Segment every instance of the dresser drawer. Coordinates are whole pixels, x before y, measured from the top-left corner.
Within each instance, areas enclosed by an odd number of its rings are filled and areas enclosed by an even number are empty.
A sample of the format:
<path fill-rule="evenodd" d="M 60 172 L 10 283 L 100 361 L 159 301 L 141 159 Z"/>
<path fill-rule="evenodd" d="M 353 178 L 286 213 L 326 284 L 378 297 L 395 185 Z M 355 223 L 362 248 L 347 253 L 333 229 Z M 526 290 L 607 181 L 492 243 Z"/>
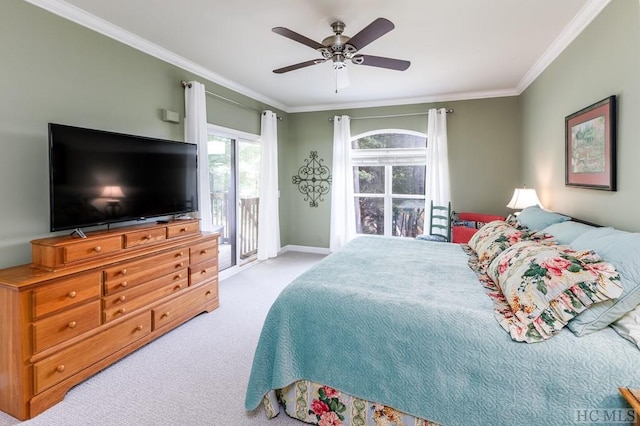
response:
<path fill-rule="evenodd" d="M 196 244 L 190 247 L 190 261 L 191 265 L 194 265 L 208 261 L 218 259 L 218 245 L 217 238 L 211 240 Z"/>
<path fill-rule="evenodd" d="M 32 294 L 33 314 L 34 320 L 54 312 L 92 299 L 96 299 L 100 297 L 101 278 L 101 273 L 97 271 L 74 275 L 66 278 L 53 281 L 50 283 L 35 289 Z"/>
<path fill-rule="evenodd" d="M 191 290 L 184 294 L 173 299 L 152 309 L 153 327 L 153 331 L 176 320 L 189 313 L 194 314 L 192 311 L 201 307 L 207 302 L 218 298 L 218 284 L 216 280 Z"/>
<path fill-rule="evenodd" d="M 58 383 L 118 350 L 149 334 L 151 329 L 151 317 L 148 311 L 121 323 L 87 339 L 71 347 L 65 349 L 41 361 L 34 364 L 34 384 L 36 394 Z"/>
<path fill-rule="evenodd" d="M 87 240 L 86 242 L 76 242 L 63 248 L 63 257 L 64 263 L 71 263 L 77 261 L 86 260 L 107 254 L 116 252 L 122 250 L 122 239 L 119 235 L 106 238 L 94 239 Z"/>
<path fill-rule="evenodd" d="M 116 266 L 111 267 L 104 270 L 104 291 L 105 295 L 124 290 L 161 276 L 166 275 L 184 268 L 188 265 L 189 259 L 188 248 L 182 248 L 134 261 L 124 262 Z"/>
<path fill-rule="evenodd" d="M 218 266 L 217 259 L 215 259 L 210 261 L 196 265 L 190 267 L 190 286 L 193 286 L 201 282 L 203 282 L 218 276 Z"/>
<path fill-rule="evenodd" d="M 167 238 L 172 238 L 180 236 L 187 235 L 197 234 L 199 231 L 199 221 L 184 221 L 186 222 L 177 221 L 177 223 L 167 225 L 166 231 L 167 233 Z"/>
<path fill-rule="evenodd" d="M 105 323 L 119 318 L 160 299 L 188 288 L 188 270 L 185 268 L 169 275 L 158 278 L 124 291 L 119 292 L 104 298 L 103 302 L 104 321 Z"/>
<path fill-rule="evenodd" d="M 100 300 L 95 301 L 73 308 L 42 320 L 38 321 L 33 324 L 34 338 L 34 353 L 47 349 L 73 337 L 77 336 L 97 327 L 100 325 Z"/>
<path fill-rule="evenodd" d="M 124 247 L 127 248 L 143 245 L 167 239 L 166 238 L 166 232 L 165 228 L 156 228 L 154 229 L 131 232 L 124 234 Z"/>

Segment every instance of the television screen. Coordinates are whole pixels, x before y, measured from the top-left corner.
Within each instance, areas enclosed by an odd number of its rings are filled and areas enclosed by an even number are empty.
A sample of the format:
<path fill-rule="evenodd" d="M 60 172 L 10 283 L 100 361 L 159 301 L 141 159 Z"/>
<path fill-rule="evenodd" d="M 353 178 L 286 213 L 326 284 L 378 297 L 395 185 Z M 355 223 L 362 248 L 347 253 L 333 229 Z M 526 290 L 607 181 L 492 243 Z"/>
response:
<path fill-rule="evenodd" d="M 50 193 L 50 223 L 51 231 L 70 229 L 191 212 L 197 210 L 197 146 L 193 144 L 102 131 L 49 123 Z"/>

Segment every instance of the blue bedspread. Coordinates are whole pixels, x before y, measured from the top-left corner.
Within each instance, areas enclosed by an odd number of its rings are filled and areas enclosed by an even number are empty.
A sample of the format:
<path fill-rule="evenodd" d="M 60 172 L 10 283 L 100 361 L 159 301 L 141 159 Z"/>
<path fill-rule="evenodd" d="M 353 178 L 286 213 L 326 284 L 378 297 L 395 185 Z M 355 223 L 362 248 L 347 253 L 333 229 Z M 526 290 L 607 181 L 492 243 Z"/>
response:
<path fill-rule="evenodd" d="M 301 378 L 331 386 L 351 395 L 390 406 L 407 413 L 446 425 L 566 425 L 590 418 L 602 422 L 606 416 L 627 415 L 628 407 L 617 391 L 618 386 L 640 387 L 640 351 L 609 328 L 578 339 L 567 329 L 547 341 L 531 344 L 514 342 L 495 320 L 492 303 L 467 263 L 468 257 L 458 245 L 396 238 L 360 237 L 326 258 L 285 288 L 268 313 L 256 351 L 245 402 L 246 410 L 254 410 L 268 391 L 281 388 Z"/>

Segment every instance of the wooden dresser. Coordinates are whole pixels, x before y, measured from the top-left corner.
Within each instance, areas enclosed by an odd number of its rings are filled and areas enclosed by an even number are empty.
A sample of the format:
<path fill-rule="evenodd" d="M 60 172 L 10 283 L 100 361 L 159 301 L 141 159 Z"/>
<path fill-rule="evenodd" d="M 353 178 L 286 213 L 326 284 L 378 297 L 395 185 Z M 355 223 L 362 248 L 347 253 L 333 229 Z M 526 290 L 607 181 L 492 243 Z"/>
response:
<path fill-rule="evenodd" d="M 63 236 L 32 241 L 32 264 L 0 270 L 0 410 L 22 420 L 31 418 L 61 401 L 70 388 L 201 312 L 210 312 L 219 306 L 218 291 L 218 234 L 200 233 L 198 220 L 182 220 L 163 224 L 149 224 L 87 234 L 86 239 Z"/>

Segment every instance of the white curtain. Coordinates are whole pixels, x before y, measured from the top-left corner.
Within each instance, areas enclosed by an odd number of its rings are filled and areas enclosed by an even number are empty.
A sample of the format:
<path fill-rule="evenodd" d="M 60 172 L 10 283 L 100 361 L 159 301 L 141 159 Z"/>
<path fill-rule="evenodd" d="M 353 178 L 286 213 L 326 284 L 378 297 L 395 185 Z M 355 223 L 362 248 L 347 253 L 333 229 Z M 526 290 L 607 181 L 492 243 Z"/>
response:
<path fill-rule="evenodd" d="M 206 101 L 205 86 L 197 81 L 191 81 L 185 87 L 185 141 L 191 143 L 198 144 L 198 193 L 199 203 L 198 210 L 201 221 L 200 226 L 202 231 L 209 231 L 213 230 L 213 221 L 211 208 L 210 189 L 208 163 L 208 148 Z"/>
<path fill-rule="evenodd" d="M 433 205 L 446 206 L 450 201 L 450 186 L 447 138 L 446 109 L 443 108 L 438 110 L 432 108 L 428 112 L 427 141 L 427 167 L 425 193 L 425 218 L 424 233 L 429 235 L 429 225 L 431 220 L 430 209 L 430 201 L 433 200 Z"/>
<path fill-rule="evenodd" d="M 335 252 L 356 236 L 353 184 L 353 175 L 351 163 L 351 147 L 350 116 L 334 116 L 333 164 L 331 200 L 330 243 L 330 251 Z"/>
<path fill-rule="evenodd" d="M 277 256 L 280 249 L 279 204 L 278 171 L 277 128 L 277 115 L 271 111 L 263 111 L 261 125 L 261 160 L 259 197 L 260 197 L 258 225 L 258 245 L 257 256 L 258 260 L 263 260 Z"/>

